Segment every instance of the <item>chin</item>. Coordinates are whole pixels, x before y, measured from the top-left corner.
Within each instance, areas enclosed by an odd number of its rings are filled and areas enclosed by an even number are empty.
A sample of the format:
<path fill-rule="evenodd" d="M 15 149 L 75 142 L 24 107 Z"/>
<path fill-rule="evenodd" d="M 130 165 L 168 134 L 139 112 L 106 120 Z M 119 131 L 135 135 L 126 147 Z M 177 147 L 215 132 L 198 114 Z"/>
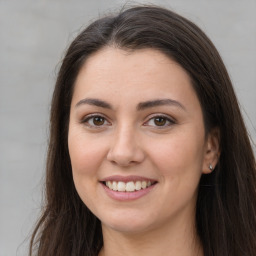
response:
<path fill-rule="evenodd" d="M 131 234 L 142 233 L 146 231 L 147 231 L 148 227 L 147 225 L 143 225 L 142 223 L 138 224 L 137 225 L 133 223 L 134 224 L 128 223 L 127 220 L 125 224 L 124 222 L 122 223 L 104 224 L 102 224 L 102 228 L 105 229 L 103 228 L 114 230 L 114 231 L 126 234 Z"/>
<path fill-rule="evenodd" d="M 145 216 L 145 214 L 123 214 L 121 213 L 117 215 L 112 215 L 112 216 L 108 218 L 109 217 L 102 218 L 102 226 L 104 230 L 104 228 L 113 230 L 119 232 L 132 234 L 136 233 L 140 233 L 146 231 L 151 227 L 154 226 L 152 216 Z"/>

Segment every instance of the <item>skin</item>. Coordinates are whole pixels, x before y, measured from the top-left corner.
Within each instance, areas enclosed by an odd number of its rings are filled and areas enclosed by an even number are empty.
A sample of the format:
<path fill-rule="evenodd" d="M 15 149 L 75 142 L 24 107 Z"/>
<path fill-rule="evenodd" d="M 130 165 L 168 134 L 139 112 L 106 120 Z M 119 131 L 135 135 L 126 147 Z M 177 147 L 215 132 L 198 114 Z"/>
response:
<path fill-rule="evenodd" d="M 196 94 L 191 84 L 190 78 L 183 68 L 168 57 L 156 50 L 146 49 L 129 52 L 112 47 L 106 47 L 89 57 L 80 71 L 76 80 L 71 106 L 68 142 L 74 182 L 79 195 L 88 208 L 101 220 L 104 242 L 100 255 L 166 255 L 185 256 L 203 255 L 200 242 L 196 234 L 195 223 L 195 209 L 198 184 L 202 173 L 209 174 L 209 163 L 214 167 L 217 163 L 218 141 L 216 132 L 205 134 L 202 110 Z M 142 176 L 158 182 L 149 193 L 139 199 L 127 201 L 120 201 L 110 198 L 105 191 L 100 181 L 112 175 L 128 176 L 133 175 Z M 148 106 L 138 110 L 138 105 L 143 102 L 158 100 L 159 99 L 172 99 L 175 103 L 153 106 Z M 105 102 L 100 106 L 96 106 L 94 101 L 87 99 L 95 99 Z M 90 115 L 101 116 L 98 119 Z"/>

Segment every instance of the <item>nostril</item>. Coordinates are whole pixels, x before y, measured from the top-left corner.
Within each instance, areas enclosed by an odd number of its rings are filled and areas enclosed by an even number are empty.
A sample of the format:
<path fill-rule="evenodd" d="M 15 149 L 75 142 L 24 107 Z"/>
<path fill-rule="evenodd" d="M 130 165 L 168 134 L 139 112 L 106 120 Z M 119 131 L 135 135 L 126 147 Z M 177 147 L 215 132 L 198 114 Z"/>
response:
<path fill-rule="evenodd" d="M 110 151 L 107 156 L 107 160 L 114 164 L 124 167 L 140 163 L 141 162 L 144 160 L 144 154 L 141 149 L 135 148 L 137 149 L 131 150 L 128 149 L 120 151 L 114 150 Z"/>
<path fill-rule="evenodd" d="M 143 161 L 144 157 L 144 153 L 141 146 L 136 143 L 136 134 L 134 134 L 134 129 L 132 130 L 127 130 L 127 126 L 126 128 L 120 128 L 116 138 L 113 138 L 112 144 L 110 146 L 107 156 L 107 160 L 118 165 L 123 167 L 138 163 Z"/>

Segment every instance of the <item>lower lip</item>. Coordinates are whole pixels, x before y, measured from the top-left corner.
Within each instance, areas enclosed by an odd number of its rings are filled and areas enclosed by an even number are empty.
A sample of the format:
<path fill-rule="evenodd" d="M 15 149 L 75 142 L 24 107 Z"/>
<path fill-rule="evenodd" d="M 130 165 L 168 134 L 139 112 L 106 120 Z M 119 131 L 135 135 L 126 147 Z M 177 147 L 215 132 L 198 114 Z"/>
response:
<path fill-rule="evenodd" d="M 129 201 L 138 199 L 146 195 L 154 188 L 156 184 L 154 184 L 147 188 L 132 192 L 122 192 L 114 191 L 110 189 L 106 186 L 103 184 L 101 184 L 109 197 L 110 197 L 113 199 L 120 201 Z"/>

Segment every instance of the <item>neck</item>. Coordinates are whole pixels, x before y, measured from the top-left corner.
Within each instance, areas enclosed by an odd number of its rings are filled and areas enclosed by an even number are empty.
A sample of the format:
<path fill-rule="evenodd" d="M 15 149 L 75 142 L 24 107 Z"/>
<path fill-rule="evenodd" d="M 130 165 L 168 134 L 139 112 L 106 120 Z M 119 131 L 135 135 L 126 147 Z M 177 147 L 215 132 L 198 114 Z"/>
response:
<path fill-rule="evenodd" d="M 147 230 L 143 232 L 137 233 L 125 233 L 116 231 L 112 229 L 108 228 L 103 225 L 102 226 L 104 242 L 104 246 L 100 252 L 99 256 L 126 256 L 130 255 L 137 256 L 158 256 L 162 255 L 175 256 L 203 256 L 203 252 L 201 244 L 196 232 L 195 226 L 189 226 L 184 223 L 176 223 L 171 227 L 168 225 L 164 225 L 161 229 L 157 229 Z"/>

